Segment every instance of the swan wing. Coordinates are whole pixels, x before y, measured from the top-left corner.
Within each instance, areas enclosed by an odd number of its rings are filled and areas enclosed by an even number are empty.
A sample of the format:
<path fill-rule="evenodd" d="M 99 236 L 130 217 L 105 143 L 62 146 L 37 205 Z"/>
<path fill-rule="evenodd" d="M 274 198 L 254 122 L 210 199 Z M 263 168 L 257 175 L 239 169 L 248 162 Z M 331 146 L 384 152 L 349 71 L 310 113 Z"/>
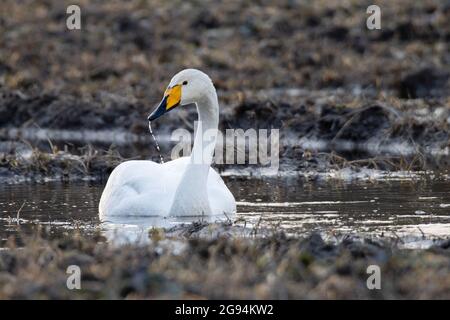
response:
<path fill-rule="evenodd" d="M 178 181 L 180 173 L 183 169 L 184 161 L 171 161 L 166 164 L 160 164 L 150 161 L 140 161 L 136 160 L 123 162 L 113 170 L 108 180 L 100 200 L 99 207 L 100 219 L 104 218 L 108 216 L 139 216 L 166 215 L 174 192 L 174 187 Z"/>
<path fill-rule="evenodd" d="M 223 180 L 219 174 L 211 167 L 208 176 L 208 196 L 210 204 L 211 209 L 214 214 L 219 215 L 224 213 L 228 215 L 236 213 L 236 204 L 234 196 L 225 184 Z"/>

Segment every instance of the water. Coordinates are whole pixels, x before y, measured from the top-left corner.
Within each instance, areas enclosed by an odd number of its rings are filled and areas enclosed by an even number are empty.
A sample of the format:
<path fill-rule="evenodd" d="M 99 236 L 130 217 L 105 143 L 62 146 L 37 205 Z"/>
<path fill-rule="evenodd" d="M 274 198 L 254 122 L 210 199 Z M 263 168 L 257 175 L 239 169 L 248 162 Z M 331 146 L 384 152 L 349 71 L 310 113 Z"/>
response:
<path fill-rule="evenodd" d="M 330 236 L 356 233 L 371 236 L 397 237 L 409 247 L 430 245 L 432 239 L 440 239 L 450 236 L 450 181 L 399 181 L 368 183 L 304 182 L 296 178 L 282 178 L 260 179 L 227 177 L 226 182 L 236 198 L 238 209 L 236 217 L 239 225 L 254 226 L 276 230 L 283 230 L 292 235 L 298 236 L 314 230 Z M 48 183 L 37 184 L 1 185 L 0 190 L 0 244 L 4 245 L 8 237 L 24 231 L 29 232 L 37 225 L 51 226 L 56 236 L 63 236 L 67 230 L 77 228 L 87 234 L 99 228 L 110 239 L 117 229 L 135 239 L 137 229 L 146 237 L 146 230 L 154 224 L 167 227 L 184 221 L 149 218 L 101 223 L 98 218 L 97 208 L 103 185 L 83 183 Z"/>
<path fill-rule="evenodd" d="M 150 133 L 155 143 L 156 148 L 158 152 L 160 159 L 160 163 L 163 164 L 164 162 L 164 161 L 159 144 L 152 130 L 151 124 L 150 120 L 148 124 Z"/>

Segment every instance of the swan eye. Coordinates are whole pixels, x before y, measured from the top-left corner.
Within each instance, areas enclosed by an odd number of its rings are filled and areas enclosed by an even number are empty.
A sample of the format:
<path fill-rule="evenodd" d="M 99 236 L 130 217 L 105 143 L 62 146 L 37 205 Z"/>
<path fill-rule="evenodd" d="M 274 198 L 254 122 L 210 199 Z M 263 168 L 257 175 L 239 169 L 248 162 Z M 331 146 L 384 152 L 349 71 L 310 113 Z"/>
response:
<path fill-rule="evenodd" d="M 187 85 L 188 83 L 188 81 L 183 81 L 182 85 Z"/>

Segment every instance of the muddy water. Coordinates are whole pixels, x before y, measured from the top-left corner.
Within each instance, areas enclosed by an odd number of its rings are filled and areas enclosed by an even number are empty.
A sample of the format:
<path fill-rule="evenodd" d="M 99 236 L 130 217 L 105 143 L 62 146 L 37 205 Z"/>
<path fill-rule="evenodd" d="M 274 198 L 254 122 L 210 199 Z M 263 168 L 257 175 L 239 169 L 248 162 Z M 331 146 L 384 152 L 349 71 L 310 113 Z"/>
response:
<path fill-rule="evenodd" d="M 408 247 L 423 247 L 432 243 L 433 239 L 440 239 L 450 236 L 450 181 L 424 181 L 420 182 L 402 181 L 367 183 L 341 183 L 333 182 L 311 183 L 292 178 L 252 179 L 227 177 L 226 182 L 235 196 L 238 203 L 238 213 L 235 218 L 242 225 L 278 230 L 282 229 L 293 235 L 299 235 L 315 230 L 327 235 L 361 234 L 367 236 L 396 237 Z M 0 186 L 0 240 L 3 246 L 8 237 L 22 231 L 30 232 L 37 225 L 52 226 L 56 236 L 63 236 L 68 229 L 78 228 L 87 234 L 99 228 L 108 234 L 112 223 L 122 231 L 133 233 L 140 227 L 146 228 L 156 225 L 167 227 L 185 221 L 165 220 L 162 224 L 157 218 L 112 222 L 107 225 L 99 221 L 97 214 L 97 206 L 102 189 L 102 184 L 75 183 L 68 184 L 56 183 L 41 184 L 7 185 Z"/>

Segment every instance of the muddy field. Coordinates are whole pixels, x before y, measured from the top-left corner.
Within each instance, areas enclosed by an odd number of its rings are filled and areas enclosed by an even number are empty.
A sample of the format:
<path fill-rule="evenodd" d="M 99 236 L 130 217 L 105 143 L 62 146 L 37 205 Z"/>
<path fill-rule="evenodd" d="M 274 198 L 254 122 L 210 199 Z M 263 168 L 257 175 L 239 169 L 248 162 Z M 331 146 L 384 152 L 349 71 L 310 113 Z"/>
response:
<path fill-rule="evenodd" d="M 89 99 L 111 93 L 126 97 L 129 104 L 138 108 L 158 101 L 169 77 L 181 69 L 188 67 L 202 68 L 211 75 L 219 89 L 238 95 L 247 90 L 266 90 L 270 88 L 303 88 L 314 89 L 333 88 L 385 90 L 400 98 L 448 97 L 449 56 L 448 43 L 450 37 L 449 6 L 445 1 L 380 1 L 376 3 L 382 8 L 382 30 L 369 31 L 365 26 L 369 1 L 260 1 L 252 4 L 242 1 L 211 1 L 192 3 L 181 1 L 79 1 L 83 20 L 81 30 L 69 32 L 65 27 L 66 9 L 70 1 L 7 1 L 1 3 L 1 69 L 4 86 L 9 89 L 40 93 L 68 94 Z"/>
<path fill-rule="evenodd" d="M 314 234 L 302 240 L 288 238 L 281 234 L 274 234 L 265 239 L 223 237 L 208 239 L 187 232 L 184 239 L 171 242 L 163 231 L 155 229 L 149 235 L 153 242 L 146 246 L 129 246 L 116 248 L 103 242 L 101 234 L 93 235 L 91 240 L 71 232 L 63 239 L 51 240 L 43 229 L 27 239 L 24 248 L 15 248 L 14 241 L 10 240 L 10 250 L 0 251 L 0 298 L 28 299 L 32 298 L 45 299 L 90 298 L 127 299 L 146 298 L 183 299 L 299 299 L 303 298 L 336 299 L 405 299 L 450 299 L 449 266 L 449 245 L 448 241 L 427 250 L 398 250 L 395 244 L 379 240 L 344 238 L 336 243 L 323 241 L 319 235 Z M 69 265 L 78 265 L 82 269 L 81 290 L 68 290 L 66 286 L 67 275 L 66 270 Z M 367 270 L 368 265 L 378 265 L 382 273 L 381 290 L 368 290 L 366 283 L 368 277 Z"/>
<path fill-rule="evenodd" d="M 251 5 L 240 1 L 195 4 L 178 1 L 88 1 L 80 1 L 83 23 L 80 31 L 68 31 L 65 26 L 65 9 L 68 1 L 2 1 L 0 19 L 0 142 L 20 140 L 20 131 L 28 129 L 101 130 L 121 130 L 140 137 L 148 135 L 146 117 L 160 99 L 170 77 L 185 67 L 201 68 L 211 76 L 217 87 L 222 108 L 220 128 L 280 128 L 281 141 L 280 162 L 288 170 L 324 171 L 345 167 L 367 167 L 385 170 L 401 170 L 448 169 L 450 130 L 449 69 L 450 10 L 447 3 L 439 1 L 381 1 L 383 29 L 370 31 L 365 27 L 367 3 L 359 1 L 263 2 Z M 85 163 L 85 149 L 70 148 L 68 158 L 74 153 L 80 156 L 72 166 L 51 154 L 68 147 L 64 141 L 43 146 L 27 136 L 26 141 L 39 149 L 34 151 L 52 159 L 45 169 L 17 156 L 17 147 L 2 143 L 0 158 L 3 176 L 30 172 L 56 174 Z M 189 128 L 195 117 L 195 108 L 185 108 L 154 124 L 156 133 L 162 135 L 180 127 Z M 100 160 L 102 169 L 89 171 L 91 175 L 108 174 L 111 162 Z M 95 146 L 97 154 L 103 154 L 109 145 Z M 19 129 L 11 139 L 10 128 Z M 82 147 L 89 143 L 80 141 L 76 147 Z M 135 152 L 132 157 L 145 157 Z"/>

